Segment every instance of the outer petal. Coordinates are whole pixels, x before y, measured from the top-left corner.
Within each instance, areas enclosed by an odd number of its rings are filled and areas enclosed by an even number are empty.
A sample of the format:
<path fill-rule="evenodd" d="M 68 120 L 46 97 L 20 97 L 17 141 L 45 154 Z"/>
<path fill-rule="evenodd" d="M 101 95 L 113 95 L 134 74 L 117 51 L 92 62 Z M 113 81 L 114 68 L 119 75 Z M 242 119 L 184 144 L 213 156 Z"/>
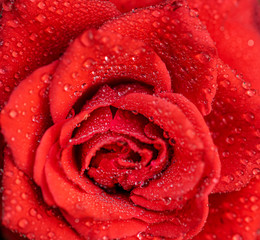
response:
<path fill-rule="evenodd" d="M 52 85 L 50 93 L 51 112 L 54 122 L 65 118 L 70 110 L 76 102 L 82 96 L 83 100 L 95 90 L 100 85 L 105 84 L 128 83 L 134 81 L 138 81 L 151 87 L 154 87 L 155 91 L 169 91 L 171 88 L 171 82 L 170 77 L 165 65 L 154 51 L 147 46 L 141 41 L 134 40 L 109 31 L 102 31 L 87 31 L 74 41 L 74 42 L 64 55 L 57 69 Z"/>
<path fill-rule="evenodd" d="M 249 183 L 250 179 L 260 172 L 260 147 L 259 143 L 260 135 L 260 96 L 256 94 L 256 90 L 250 89 L 247 82 L 246 82 L 237 75 L 227 66 L 219 63 L 218 89 L 216 97 L 213 104 L 213 110 L 211 114 L 206 117 L 206 121 L 211 131 L 213 140 L 218 149 L 222 166 L 221 169 L 221 178 L 219 184 L 215 187 L 214 192 L 224 192 L 238 190 Z"/>
<path fill-rule="evenodd" d="M 0 91 L 1 93 L 0 106 L 7 100 L 13 88 L 22 80 L 38 67 L 49 63 L 58 58 L 64 52 L 70 41 L 80 34 L 84 30 L 91 27 L 98 27 L 107 20 L 120 14 L 120 13 L 113 4 L 107 1 L 95 0 L 80 0 L 56 1 L 48 0 L 44 1 L 38 0 L 33 1 L 27 0 L 18 0 L 14 1 L 7 1 L 3 5 L 3 15 L 1 21 L 2 28 L 1 33 L 0 62 Z"/>
<path fill-rule="evenodd" d="M 32 176 L 35 153 L 39 143 L 39 141 L 45 131 L 52 123 L 49 110 L 48 90 L 51 79 L 57 65 L 57 62 L 53 62 L 52 64 L 38 69 L 20 84 L 13 92 L 8 103 L 1 113 L 1 118 L 2 132 L 13 153 L 15 163 L 19 169 Z"/>
<path fill-rule="evenodd" d="M 106 222 L 91 220 L 93 219 L 82 219 L 79 221 L 65 213 L 63 213 L 66 219 L 73 227 L 75 229 L 83 236 L 87 239 L 120 239 L 127 236 L 131 236 L 136 235 L 141 232 L 145 231 L 147 227 L 147 224 L 139 220 L 135 219 L 126 220 L 122 220 L 104 221 Z"/>
<path fill-rule="evenodd" d="M 218 3 L 214 0 L 188 0 L 191 7 L 195 7 L 199 9 L 200 18 L 206 25 L 212 37 L 216 44 L 220 58 L 232 68 L 237 70 L 249 82 L 259 89 L 260 85 L 259 79 L 260 73 L 260 16 L 260 4 L 258 0 L 235 0 L 237 1 L 224 0 Z"/>
<path fill-rule="evenodd" d="M 211 195 L 209 199 L 210 212 L 205 226 L 203 230 L 199 235 L 194 238 L 194 240 L 223 239 L 242 240 L 250 240 L 254 239 L 258 240 L 260 236 L 260 179 L 259 174 L 256 178 L 252 179 L 250 183 L 244 188 L 241 191 L 224 194 L 217 194 Z"/>
<path fill-rule="evenodd" d="M 157 6 L 138 10 L 119 17 L 103 25 L 101 29 L 112 31 L 144 41 L 148 45 L 152 47 L 165 63 L 168 70 L 171 76 L 173 91 L 182 94 L 194 103 L 204 115 L 209 113 L 211 109 L 211 103 L 215 94 L 216 86 L 216 53 L 215 46 L 208 32 L 195 15 L 187 6 L 185 1 L 179 0 L 171 0 Z"/>
<path fill-rule="evenodd" d="M 81 238 L 70 228 L 62 217 L 59 212 L 47 207 L 45 203 L 42 201 L 40 192 L 27 176 L 24 173 L 18 170 L 13 163 L 11 157 L 10 152 L 6 151 L 5 158 L 5 163 L 3 181 L 4 192 L 3 195 L 3 216 L 2 221 L 5 226 L 12 230 L 17 231 L 24 235 L 29 239 L 41 239 L 42 236 L 47 236 L 47 238 L 64 240 L 65 239 L 80 240 Z"/>

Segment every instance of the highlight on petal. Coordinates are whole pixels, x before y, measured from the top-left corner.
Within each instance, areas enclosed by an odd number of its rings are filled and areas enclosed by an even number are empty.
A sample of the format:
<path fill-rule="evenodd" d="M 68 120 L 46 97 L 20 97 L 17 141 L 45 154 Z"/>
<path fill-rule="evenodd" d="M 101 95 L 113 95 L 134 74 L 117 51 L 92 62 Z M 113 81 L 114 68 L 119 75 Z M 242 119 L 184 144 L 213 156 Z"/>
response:
<path fill-rule="evenodd" d="M 205 27 L 194 13 L 190 10 L 185 1 L 179 0 L 171 0 L 161 4 L 143 9 L 139 9 L 116 18 L 104 24 L 101 29 L 109 31 L 113 31 L 135 39 L 141 40 L 154 49 L 154 50 L 164 62 L 170 74 L 172 81 L 172 91 L 183 95 L 196 105 L 203 115 L 207 115 L 211 110 L 211 103 L 216 91 L 216 63 L 217 57 L 214 43 Z"/>
<path fill-rule="evenodd" d="M 246 187 L 237 192 L 234 192 L 222 194 L 217 193 L 209 196 L 209 205 L 210 209 L 208 218 L 205 226 L 201 233 L 198 234 L 198 236 L 194 237 L 194 240 L 207 240 L 212 238 L 219 239 L 259 239 L 260 223 L 260 178 L 258 174 Z"/>
<path fill-rule="evenodd" d="M 103 24 L 107 20 L 120 14 L 115 5 L 108 1 L 98 0 L 67 0 L 67 2 L 47 0 L 43 1 L 39 0 L 32 1 L 28 0 L 17 0 L 15 1 L 6 1 L 3 5 L 3 11 L 1 21 L 0 71 L 0 79 L 1 83 L 0 88 L 1 95 L 0 106 L 2 106 L 8 98 L 15 86 L 37 68 L 50 63 L 59 58 L 69 44 L 71 40 L 75 38 L 88 28 L 96 28 Z"/>
<path fill-rule="evenodd" d="M 91 30 L 85 32 L 78 38 L 74 42 L 68 49 L 61 59 L 52 83 L 50 94 L 51 113 L 54 122 L 66 118 L 68 113 L 75 103 L 81 99 L 81 101 L 85 100 L 86 96 L 103 84 L 113 84 L 134 82 L 138 82 L 150 86 L 155 92 L 166 91 L 170 91 L 171 87 L 171 82 L 169 74 L 164 64 L 155 52 L 141 41 L 136 40 L 108 31 L 100 31 Z"/>
<path fill-rule="evenodd" d="M 1 113 L 1 120 L 2 132 L 13 154 L 16 166 L 30 176 L 32 176 L 33 167 L 36 149 L 43 134 L 52 123 L 50 115 L 48 95 L 49 87 L 52 77 L 57 65 L 57 61 L 38 69 L 23 81 L 13 92 L 7 104 Z"/>
<path fill-rule="evenodd" d="M 218 78 L 218 90 L 213 105 L 213 111 L 205 119 L 212 135 L 213 140 L 218 149 L 221 162 L 221 177 L 218 185 L 214 188 L 213 192 L 230 192 L 235 190 L 237 191 L 248 184 L 253 177 L 260 172 L 260 153 L 259 148 L 260 130 L 260 96 L 256 94 L 256 90 L 251 88 L 251 85 L 229 68 L 229 66 L 225 65 L 221 62 L 219 62 L 218 69 L 219 73 Z"/>
<path fill-rule="evenodd" d="M 74 232 L 69 225 L 65 222 L 63 217 L 58 211 L 48 207 L 43 201 L 39 190 L 31 180 L 21 171 L 14 165 L 10 151 L 5 150 L 5 162 L 3 178 L 3 185 L 4 189 L 3 196 L 3 210 L 2 223 L 8 228 L 14 231 L 17 231 L 25 236 L 29 239 L 39 239 L 43 236 L 47 236 L 48 238 L 67 239 L 78 240 L 82 239 L 79 235 Z"/>

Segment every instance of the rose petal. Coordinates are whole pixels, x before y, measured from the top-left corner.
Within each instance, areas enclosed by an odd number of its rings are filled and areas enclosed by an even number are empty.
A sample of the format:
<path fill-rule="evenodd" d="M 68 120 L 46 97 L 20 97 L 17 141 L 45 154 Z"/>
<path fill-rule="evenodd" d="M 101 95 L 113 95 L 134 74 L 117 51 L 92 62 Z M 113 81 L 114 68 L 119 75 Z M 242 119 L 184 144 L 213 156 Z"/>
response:
<path fill-rule="evenodd" d="M 112 120 L 112 115 L 111 111 L 109 107 L 102 107 L 93 111 L 86 120 L 81 123 L 79 127 L 77 127 L 74 131 L 73 138 L 72 138 L 68 141 L 73 144 L 76 144 L 87 141 L 89 139 L 94 135 L 97 133 L 105 132 L 109 130 L 110 124 Z"/>
<path fill-rule="evenodd" d="M 189 9 L 184 1 L 178 0 L 172 0 L 154 7 L 138 10 L 119 17 L 103 25 L 101 29 L 118 32 L 120 34 L 144 41 L 148 45 L 152 47 L 165 63 L 172 79 L 172 88 L 174 92 L 181 93 L 194 103 L 201 110 L 204 115 L 209 113 L 211 109 L 211 103 L 216 91 L 216 52 L 214 44 L 208 32 L 195 15 Z"/>
<path fill-rule="evenodd" d="M 245 239 L 259 239 L 260 213 L 260 180 L 259 175 L 256 178 L 252 179 L 250 183 L 244 188 L 241 191 L 223 194 L 215 194 L 211 195 L 209 199 L 210 209 L 209 216 L 207 220 L 206 224 L 203 230 L 199 235 L 194 238 L 194 240 L 207 240 L 212 237 L 216 239 L 232 239 L 236 240 Z"/>
<path fill-rule="evenodd" d="M 64 124 L 64 120 L 54 125 L 47 130 L 42 138 L 39 146 L 36 151 L 33 176 L 34 177 L 34 181 L 41 187 L 43 196 L 45 201 L 48 205 L 53 205 L 55 204 L 52 196 L 47 185 L 46 179 L 44 174 L 45 164 L 49 154 L 50 149 L 53 147 L 58 140 L 62 125 Z"/>
<path fill-rule="evenodd" d="M 178 106 L 159 98 L 143 94 L 133 93 L 127 95 L 119 100 L 113 105 L 119 108 L 123 106 L 125 110 L 134 110 L 142 114 L 147 117 L 153 118 L 155 123 L 162 127 L 163 130 L 169 132 L 170 137 L 176 141 L 176 145 L 174 148 L 174 159 L 164 174 L 160 178 L 150 182 L 147 187 L 139 188 L 134 189 L 132 193 L 150 200 L 163 200 L 166 198 L 170 199 L 173 208 L 182 207 L 186 200 L 192 196 L 199 189 L 206 187 L 208 191 L 212 189 L 215 184 L 213 181 L 199 184 L 199 188 L 195 187 L 201 179 L 203 173 L 204 165 L 207 159 L 203 159 L 203 152 L 209 151 L 208 149 L 204 148 L 201 139 L 195 134 L 195 130 L 188 118 L 184 115 Z M 206 172 L 213 175 L 217 178 L 219 170 L 219 165 L 211 165 L 210 170 Z M 208 154 L 209 161 L 218 160 L 215 153 L 214 155 Z M 145 201 L 137 201 L 141 206 L 145 206 Z M 132 196 L 132 200 L 136 200 L 138 199 Z M 187 194 L 187 198 L 182 197 Z M 204 123 L 202 119 L 202 124 Z"/>
<path fill-rule="evenodd" d="M 154 5 L 163 1 L 164 0 L 130 0 L 132 1 L 126 0 L 108 0 L 113 3 L 114 3 L 121 12 L 127 12 L 132 10 L 132 9 L 144 7 Z"/>
<path fill-rule="evenodd" d="M 46 129 L 50 126 L 52 122 L 50 118 L 48 94 L 48 90 L 51 78 L 57 66 L 57 62 L 53 62 L 52 64 L 38 69 L 21 83 L 13 92 L 8 103 L 1 113 L 1 118 L 2 132 L 13 153 L 16 166 L 30 176 L 32 176 L 33 164 L 34 164 L 35 152 L 38 146 L 39 141 Z"/>
<path fill-rule="evenodd" d="M 29 178 L 13 164 L 10 152 L 6 151 L 5 158 L 5 163 L 3 181 L 4 192 L 3 195 L 3 214 L 2 223 L 11 230 L 20 232 L 20 234 L 24 234 L 28 239 L 39 239 L 43 236 L 62 240 L 67 238 L 70 239 L 77 240 L 81 239 L 71 228 L 65 221 L 59 212 L 47 207 L 41 198 L 40 192 Z"/>
<path fill-rule="evenodd" d="M 112 239 L 120 239 L 127 236 L 132 236 L 138 234 L 138 233 L 143 231 L 147 228 L 147 224 L 141 221 L 136 219 L 122 220 L 116 220 L 103 222 L 97 221 L 90 219 L 77 219 L 73 218 L 69 215 L 67 213 L 63 213 L 63 214 L 68 222 L 72 225 L 74 229 L 87 239 L 107 239 L 105 238 Z"/>
<path fill-rule="evenodd" d="M 13 89 L 16 85 L 38 67 L 45 65 L 60 57 L 68 45 L 71 40 L 88 28 L 98 27 L 107 20 L 120 14 L 120 13 L 113 4 L 107 1 L 95 0 L 69 0 L 65 2 L 61 1 L 54 1 L 48 0 L 44 1 L 38 0 L 33 1 L 27 0 L 18 0 L 14 1 L 7 1 L 3 5 L 3 15 L 1 21 L 2 28 L 1 33 L 1 39 L 3 43 L 0 48 L 0 83 L 1 81 L 0 89 L 1 95 L 0 106 L 5 102 Z"/>
<path fill-rule="evenodd" d="M 166 91 L 170 90 L 170 77 L 165 65 L 153 50 L 148 47 L 141 41 L 131 39 L 109 31 L 93 31 L 85 31 L 84 34 L 77 38 L 63 56 L 57 69 L 52 85 L 50 93 L 51 112 L 54 122 L 66 118 L 69 111 L 79 98 L 86 93 L 94 89 L 103 84 L 127 83 L 137 81 L 155 88 L 155 91 Z"/>
<path fill-rule="evenodd" d="M 115 198 L 108 196 L 103 190 L 96 186 L 90 181 L 86 186 L 88 187 L 88 191 L 83 191 L 78 188 L 71 182 L 66 179 L 62 170 L 58 165 L 58 159 L 56 159 L 56 155 L 53 151 L 52 158 L 46 161 L 45 168 L 45 174 L 49 189 L 55 201 L 59 208 L 63 209 L 67 212 L 73 217 L 78 218 L 85 218 L 87 217 L 100 220 L 127 219 L 140 215 L 142 211 L 137 208 L 132 206 L 127 200 Z"/>
<path fill-rule="evenodd" d="M 239 190 L 248 184 L 251 178 L 260 171 L 260 147 L 259 143 L 260 131 L 260 99 L 259 95 L 250 93 L 256 91 L 253 89 L 248 89 L 248 83 L 246 82 L 237 75 L 226 65 L 224 65 L 220 62 L 219 64 L 218 89 L 213 105 L 213 110 L 211 114 L 206 117 L 206 121 L 212 134 L 212 138 L 218 149 L 222 167 L 221 168 L 221 176 L 219 184 L 214 188 L 213 192 L 227 192 L 237 190 Z"/>
<path fill-rule="evenodd" d="M 181 210 L 178 214 L 178 219 L 181 224 L 174 222 L 167 221 L 162 223 L 156 223 L 149 226 L 148 233 L 159 236 L 163 236 L 167 238 L 174 239 L 192 239 L 193 236 L 199 232 L 200 232 L 206 220 L 208 213 L 208 208 L 207 206 L 208 202 L 207 198 L 198 198 L 193 201 L 188 202 L 184 209 Z"/>
<path fill-rule="evenodd" d="M 200 18 L 207 26 L 208 30 L 216 44 L 220 58 L 233 69 L 237 69 L 240 74 L 243 74 L 243 77 L 255 87 L 259 89 L 260 85 L 259 81 L 260 71 L 260 60 L 259 56 L 260 48 L 260 30 L 259 19 L 260 5 L 258 0 L 247 0 L 233 1 L 225 0 L 218 4 L 215 0 L 206 1 L 198 0 L 188 0 L 190 5 L 199 9 Z"/>
<path fill-rule="evenodd" d="M 85 105 L 82 108 L 80 113 L 71 119 L 66 123 L 64 125 L 61 132 L 60 137 L 60 145 L 64 147 L 75 142 L 73 139 L 71 139 L 73 132 L 77 125 L 81 124 L 83 121 L 87 120 L 90 115 L 92 111 L 94 111 L 99 108 L 109 106 L 118 99 L 122 96 L 128 93 L 135 92 L 141 92 L 150 93 L 149 89 L 139 84 L 126 84 L 124 85 L 118 85 L 113 89 L 106 85 L 102 86 L 97 92 L 90 100 L 86 101 Z M 78 144 L 84 141 L 84 138 L 77 142 Z"/>

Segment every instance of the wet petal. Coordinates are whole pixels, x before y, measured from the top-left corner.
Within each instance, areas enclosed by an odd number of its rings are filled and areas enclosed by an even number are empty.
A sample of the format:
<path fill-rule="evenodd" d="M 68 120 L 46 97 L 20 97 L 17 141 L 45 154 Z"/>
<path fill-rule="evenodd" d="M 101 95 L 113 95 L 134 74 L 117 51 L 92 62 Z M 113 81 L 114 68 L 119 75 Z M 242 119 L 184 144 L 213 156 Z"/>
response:
<path fill-rule="evenodd" d="M 53 1 L 49 0 L 45 1 L 38 0 L 34 1 L 26 0 L 18 0 L 16 1 L 6 1 L 3 6 L 3 15 L 1 21 L 2 28 L 1 31 L 1 39 L 3 43 L 0 48 L 0 91 L 1 93 L 0 106 L 6 101 L 14 87 L 34 70 L 59 58 L 66 48 L 71 40 L 75 38 L 85 30 L 89 28 L 94 28 L 98 27 L 107 20 L 120 14 L 120 13 L 113 4 L 107 1 L 95 0 L 91 0 L 87 1 L 83 0 Z"/>
<path fill-rule="evenodd" d="M 81 239 L 64 220 L 61 214 L 57 211 L 47 206 L 46 205 L 41 198 L 40 191 L 28 177 L 13 164 L 10 152 L 6 151 L 5 158 L 5 163 L 3 181 L 4 192 L 3 195 L 3 210 L 2 223 L 11 230 L 20 232 L 30 239 L 39 239 L 43 236 L 47 236 L 50 238 L 54 238 L 62 240 L 67 238 L 75 240 L 79 240 Z"/>
<path fill-rule="evenodd" d="M 221 176 L 219 184 L 215 187 L 214 192 L 226 192 L 238 190 L 247 185 L 251 179 L 260 172 L 260 163 L 259 159 L 260 153 L 259 149 L 260 127 L 260 118 L 259 114 L 260 110 L 260 97 L 256 94 L 256 90 L 250 88 L 250 85 L 243 79 L 236 75 L 227 65 L 223 65 L 220 61 L 219 65 L 218 90 L 213 105 L 213 110 L 211 114 L 206 117 L 206 121 L 212 134 L 212 138 L 218 149 L 222 167 L 221 168 Z"/>
<path fill-rule="evenodd" d="M 170 74 L 172 81 L 172 89 L 174 92 L 181 93 L 198 107 L 204 115 L 209 113 L 211 109 L 211 103 L 216 91 L 216 50 L 213 42 L 208 32 L 205 27 L 187 6 L 184 1 L 172 1 L 174 0 L 152 7 L 135 11 L 119 17 L 103 25 L 101 29 L 117 32 L 125 36 L 129 36 L 135 39 L 141 40 L 153 48 L 155 52 L 159 55 L 164 62 Z"/>
<path fill-rule="evenodd" d="M 127 83 L 135 81 L 152 87 L 156 92 L 163 91 L 169 91 L 171 87 L 170 77 L 165 65 L 154 51 L 141 41 L 135 40 L 110 31 L 96 31 L 92 30 L 84 32 L 79 38 L 78 37 L 65 53 L 60 62 L 53 80 L 50 95 L 51 112 L 54 122 L 65 118 L 72 107 L 80 98 L 84 100 L 88 94 L 96 90 L 101 85 L 106 84 Z"/>
<path fill-rule="evenodd" d="M 232 239 L 236 240 L 251 239 L 259 239 L 260 213 L 260 180 L 259 175 L 256 178 L 252 179 L 250 183 L 244 188 L 241 191 L 223 194 L 214 194 L 209 197 L 209 203 L 210 207 L 209 216 L 207 220 L 206 224 L 203 230 L 194 240 L 207 240 L 212 238 L 215 239 Z"/>
<path fill-rule="evenodd" d="M 52 77 L 57 65 L 57 61 L 47 66 L 38 69 L 21 83 L 13 92 L 8 103 L 5 107 L 1 114 L 1 118 L 2 132 L 14 155 L 14 161 L 18 168 L 31 176 L 32 174 L 33 167 L 36 149 L 42 136 L 45 131 L 52 123 L 50 116 L 48 95 L 49 85 Z"/>

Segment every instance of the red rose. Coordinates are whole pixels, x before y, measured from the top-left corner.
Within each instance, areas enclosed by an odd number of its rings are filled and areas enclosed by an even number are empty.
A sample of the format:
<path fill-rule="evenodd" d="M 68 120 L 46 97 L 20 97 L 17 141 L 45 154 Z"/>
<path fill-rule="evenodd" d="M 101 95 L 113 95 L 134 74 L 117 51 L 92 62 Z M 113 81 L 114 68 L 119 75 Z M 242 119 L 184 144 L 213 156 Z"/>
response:
<path fill-rule="evenodd" d="M 6 146 L 2 143 L 4 164 L 2 182 L 2 222 L 5 227 L 29 239 L 214 239 L 249 240 L 260 239 L 260 190 L 259 173 L 260 101 L 259 96 L 260 8 L 257 0 L 227 1 L 202 0 L 136 1 L 114 0 L 109 1 L 93 0 L 56 1 L 18 0 L 2 2 L 1 81 L 1 128 Z"/>

